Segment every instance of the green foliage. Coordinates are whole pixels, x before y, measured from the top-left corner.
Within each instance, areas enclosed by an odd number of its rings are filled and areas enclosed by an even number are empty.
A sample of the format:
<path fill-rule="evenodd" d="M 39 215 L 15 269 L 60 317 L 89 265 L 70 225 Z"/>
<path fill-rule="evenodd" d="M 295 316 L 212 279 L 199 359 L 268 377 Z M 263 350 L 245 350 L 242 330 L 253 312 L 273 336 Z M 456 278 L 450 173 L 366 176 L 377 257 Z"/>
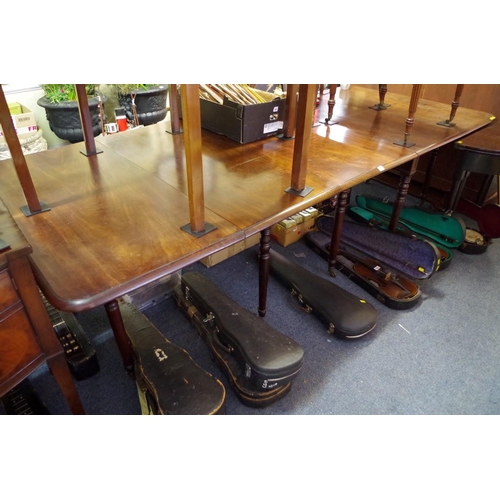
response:
<path fill-rule="evenodd" d="M 76 89 L 74 84 L 40 84 L 40 86 L 44 92 L 47 99 L 52 103 L 64 102 L 69 101 L 77 101 Z M 86 92 L 88 96 L 95 96 L 97 92 L 97 84 L 86 84 Z"/>
<path fill-rule="evenodd" d="M 156 86 L 158 84 L 108 84 L 110 88 L 115 95 L 124 95 L 134 93 L 134 91 L 141 90 L 147 91 Z"/>

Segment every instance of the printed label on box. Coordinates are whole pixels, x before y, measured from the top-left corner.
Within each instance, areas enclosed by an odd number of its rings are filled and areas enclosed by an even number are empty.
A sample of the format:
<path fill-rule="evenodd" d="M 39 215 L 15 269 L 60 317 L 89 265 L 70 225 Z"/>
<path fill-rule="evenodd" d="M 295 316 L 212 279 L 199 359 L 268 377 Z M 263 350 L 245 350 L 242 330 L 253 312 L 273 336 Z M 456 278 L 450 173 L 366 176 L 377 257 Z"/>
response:
<path fill-rule="evenodd" d="M 270 123 L 264 124 L 263 132 L 267 134 L 268 133 L 276 132 L 277 131 L 283 128 L 283 121 L 277 121 Z"/>

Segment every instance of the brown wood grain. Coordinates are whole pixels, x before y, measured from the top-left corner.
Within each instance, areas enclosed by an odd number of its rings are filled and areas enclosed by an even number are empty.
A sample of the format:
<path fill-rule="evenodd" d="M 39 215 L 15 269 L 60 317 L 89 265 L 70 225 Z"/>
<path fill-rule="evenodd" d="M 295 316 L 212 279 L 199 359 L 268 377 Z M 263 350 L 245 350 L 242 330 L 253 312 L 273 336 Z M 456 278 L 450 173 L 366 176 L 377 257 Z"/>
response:
<path fill-rule="evenodd" d="M 404 148 L 393 143 L 403 135 L 409 106 L 409 97 L 392 94 L 389 85 L 386 101 L 392 105 L 381 113 L 368 108 L 379 100 L 378 91 L 352 85 L 350 90 L 337 92 L 335 110 L 336 124 L 313 127 L 310 132 L 306 183 L 314 190 L 304 198 L 284 192 L 290 186 L 295 142 L 273 138 L 242 145 L 207 131 L 202 132 L 201 149 L 203 166 L 204 208 L 206 221 L 217 227 L 198 239 L 179 228 L 189 222 L 189 194 L 183 135 L 167 134 L 163 123 L 95 139 L 103 153 L 89 159 L 80 153 L 81 145 L 75 144 L 30 155 L 26 159 L 40 195 L 52 207 L 51 211 L 27 218 L 19 212 L 22 196 L 11 159 L 0 162 L 2 181 L 0 195 L 33 247 L 33 263 L 38 280 L 45 294 L 52 304 L 63 310 L 79 311 L 105 304 L 137 288 L 269 227 L 280 220 L 388 170 L 412 161 L 424 154 L 467 135 L 489 124 L 490 114 L 459 107 L 460 118 L 454 128 L 438 127 L 435 122 L 449 115 L 450 103 L 436 103 L 420 98 L 412 131 L 413 148 Z M 326 96 L 318 111 L 326 118 L 328 111 Z"/>

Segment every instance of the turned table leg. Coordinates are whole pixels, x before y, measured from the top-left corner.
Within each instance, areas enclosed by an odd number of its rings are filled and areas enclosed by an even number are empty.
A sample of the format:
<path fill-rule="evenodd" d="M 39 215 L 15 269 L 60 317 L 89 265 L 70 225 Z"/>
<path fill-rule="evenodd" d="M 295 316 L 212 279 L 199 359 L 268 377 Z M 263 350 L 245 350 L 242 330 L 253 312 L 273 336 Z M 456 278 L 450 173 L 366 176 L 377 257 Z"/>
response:
<path fill-rule="evenodd" d="M 344 218 L 350 190 L 346 190 L 340 193 L 336 210 L 335 215 L 334 227 L 332 232 L 332 236 L 330 246 L 330 253 L 328 263 L 328 270 L 331 276 L 336 276 L 335 267 L 340 244 L 341 234 Z"/>
<path fill-rule="evenodd" d="M 394 144 L 400 145 L 406 147 L 410 147 L 414 145 L 414 142 L 409 142 L 410 132 L 414 124 L 414 118 L 418 105 L 420 99 L 423 86 L 422 84 L 414 84 L 412 90 L 409 108 L 409 113 L 406 122 L 404 137 L 403 141 L 395 141 Z"/>
<path fill-rule="evenodd" d="M 260 317 L 264 317 L 266 313 L 267 303 L 267 295 L 269 272 L 270 246 L 270 227 L 261 232 L 259 255 L 259 302 L 258 313 Z"/>
<path fill-rule="evenodd" d="M 379 103 L 369 107 L 370 109 L 379 110 L 384 110 L 391 106 L 389 105 L 391 104 L 385 104 L 385 96 L 387 92 L 387 84 L 379 84 Z"/>
<path fill-rule="evenodd" d="M 127 334 L 117 299 L 105 304 L 105 309 L 119 350 L 123 360 L 125 370 L 130 374 L 133 374 L 133 352 L 131 344 Z"/>
<path fill-rule="evenodd" d="M 396 231 L 397 226 L 399 219 L 401 211 L 404 205 L 405 199 L 407 195 L 412 176 L 415 172 L 418 166 L 419 156 L 413 160 L 411 168 L 409 173 L 402 175 L 398 189 L 397 196 L 393 209 L 389 226 L 389 230 Z"/>
<path fill-rule="evenodd" d="M 325 124 L 332 125 L 336 123 L 338 123 L 338 121 L 332 121 L 333 112 L 336 101 L 335 102 L 335 97 L 337 89 L 339 86 L 339 84 L 330 84 L 330 90 L 328 104 L 328 115 L 326 119 L 325 120 Z"/>
<path fill-rule="evenodd" d="M 460 98 L 463 92 L 464 84 L 457 84 L 455 94 L 454 100 L 452 102 L 451 106 L 451 110 L 449 119 L 438 122 L 436 124 L 447 127 L 452 127 L 456 125 L 453 122 L 456 112 L 460 104 Z"/>

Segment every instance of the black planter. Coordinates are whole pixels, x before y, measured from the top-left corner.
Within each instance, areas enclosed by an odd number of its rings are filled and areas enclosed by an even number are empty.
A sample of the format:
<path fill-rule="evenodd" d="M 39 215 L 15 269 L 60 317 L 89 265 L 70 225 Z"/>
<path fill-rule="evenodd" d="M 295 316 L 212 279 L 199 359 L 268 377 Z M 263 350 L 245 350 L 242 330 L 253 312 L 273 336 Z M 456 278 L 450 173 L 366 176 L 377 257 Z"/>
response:
<path fill-rule="evenodd" d="M 168 85 L 162 87 L 158 87 L 148 90 L 138 89 L 135 95 L 135 104 L 139 122 L 139 125 L 150 125 L 158 122 L 164 119 L 167 114 L 167 108 L 166 104 L 168 92 Z M 118 98 L 120 105 L 125 109 L 126 115 L 128 120 L 133 121 L 134 117 L 132 106 L 132 99 L 131 94 L 120 94 Z"/>
<path fill-rule="evenodd" d="M 77 102 L 73 101 L 56 103 L 52 103 L 44 96 L 37 101 L 37 104 L 45 109 L 48 122 L 51 130 L 60 138 L 73 143 L 84 141 L 84 136 Z M 100 115 L 99 110 L 99 101 L 95 98 L 89 98 L 88 102 L 91 116 L 93 133 L 94 137 L 98 136 L 102 132 Z"/>

